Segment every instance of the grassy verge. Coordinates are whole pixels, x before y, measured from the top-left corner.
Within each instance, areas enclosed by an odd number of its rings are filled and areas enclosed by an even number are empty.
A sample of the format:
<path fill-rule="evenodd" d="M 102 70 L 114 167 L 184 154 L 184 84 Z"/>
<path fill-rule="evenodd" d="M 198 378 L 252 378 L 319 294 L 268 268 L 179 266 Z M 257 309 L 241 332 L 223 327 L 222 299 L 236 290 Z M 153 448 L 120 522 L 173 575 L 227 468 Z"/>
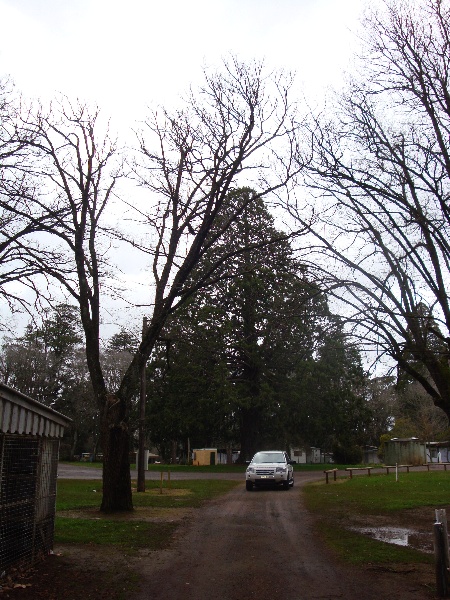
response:
<path fill-rule="evenodd" d="M 395 477 L 383 475 L 362 476 L 351 479 L 342 479 L 325 486 L 324 482 L 310 484 L 305 487 L 305 494 L 307 506 L 310 510 L 320 516 L 319 529 L 329 545 L 343 558 L 352 563 L 425 563 L 434 561 L 432 556 L 407 547 L 403 547 L 377 541 L 349 529 L 352 524 L 352 517 L 363 515 L 370 523 L 370 517 L 384 515 L 408 521 L 408 510 L 430 507 L 430 538 L 432 529 L 432 509 L 448 505 L 450 500 L 450 478 L 448 473 L 442 472 L 429 473 L 425 472 L 405 474 L 396 482 Z"/>
<path fill-rule="evenodd" d="M 56 517 L 55 542 L 65 544 L 85 544 L 101 546 L 115 546 L 128 553 L 132 553 L 141 548 L 145 548 L 149 550 L 156 550 L 167 547 L 172 535 L 176 528 L 176 524 L 172 523 L 124 522 L 105 519 L 97 520 L 78 518 Z"/>
<path fill-rule="evenodd" d="M 133 504 L 137 510 L 133 514 L 103 515 L 97 511 L 101 501 L 101 480 L 68 480 L 60 479 L 58 483 L 56 528 L 55 529 L 55 542 L 60 543 L 92 544 L 117 546 L 126 551 L 132 551 L 143 547 L 153 550 L 165 547 L 177 526 L 176 520 L 170 514 L 178 509 L 197 508 L 207 501 L 230 490 L 241 482 L 222 480 L 196 480 L 171 482 L 170 490 L 166 481 L 161 495 L 158 481 L 146 481 L 146 492 L 133 494 Z M 163 512 L 165 518 L 153 521 L 139 520 L 139 515 L 145 513 L 139 509 L 158 509 Z"/>
<path fill-rule="evenodd" d="M 323 512 L 334 510 L 349 512 L 355 511 L 368 514 L 424 507 L 438 507 L 450 503 L 450 474 L 443 471 L 430 473 L 426 472 L 412 472 L 408 474 L 401 474 L 397 482 L 392 474 L 388 476 L 384 474 L 350 478 L 326 485 L 321 482 L 308 485 L 306 491 L 311 509 Z"/>

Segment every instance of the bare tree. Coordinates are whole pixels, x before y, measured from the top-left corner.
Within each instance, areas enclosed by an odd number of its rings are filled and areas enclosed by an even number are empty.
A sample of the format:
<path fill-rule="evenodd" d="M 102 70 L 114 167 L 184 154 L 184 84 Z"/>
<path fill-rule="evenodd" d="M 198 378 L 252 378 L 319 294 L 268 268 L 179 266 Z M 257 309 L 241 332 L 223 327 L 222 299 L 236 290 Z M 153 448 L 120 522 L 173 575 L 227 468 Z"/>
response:
<path fill-rule="evenodd" d="M 35 276 L 43 273 L 41 266 L 33 259 L 25 248 L 30 249 L 36 255 L 40 254 L 49 258 L 51 254 L 51 250 L 38 242 L 36 235 L 51 229 L 59 215 L 60 210 L 54 203 L 42 194 L 32 176 L 34 161 L 36 157 L 32 145 L 34 133 L 23 125 L 22 119 L 27 110 L 20 97 L 15 94 L 13 84 L 7 80 L 0 80 L 0 297 L 13 311 L 20 309 L 31 312 L 33 308 L 33 300 L 38 300 L 40 292 L 35 288 Z M 32 293 L 25 294 L 25 290 Z"/>
<path fill-rule="evenodd" d="M 392 358 L 432 396 L 434 403 L 450 417 L 450 308 L 448 291 L 450 270 L 449 203 L 450 181 L 450 6 L 440 0 L 394 2 L 388 0 L 378 12 L 372 11 L 363 23 L 366 37 L 362 76 L 352 81 L 335 106 L 336 116 L 327 120 L 321 116 L 312 117 L 300 161 L 308 174 L 306 182 L 313 200 L 309 211 L 299 203 L 290 207 L 291 213 L 315 235 L 308 256 L 328 279 L 329 288 L 346 305 L 346 313 L 355 333 L 367 349 Z"/>
<path fill-rule="evenodd" d="M 122 172 L 116 141 L 110 137 L 107 125 L 103 127 L 98 109 L 91 110 L 85 105 L 78 102 L 73 104 L 66 98 L 53 105 L 47 113 L 42 110 L 22 123 L 31 136 L 30 145 L 37 155 L 33 171 L 35 179 L 57 207 L 57 218 L 48 233 L 52 250 L 50 257 L 35 251 L 33 246 L 26 246 L 27 258 L 75 300 L 78 306 L 85 339 L 87 364 L 100 416 L 102 445 L 105 457 L 105 472 L 110 462 L 116 461 L 114 467 L 121 476 L 112 482 L 117 498 L 115 509 L 131 509 L 131 489 L 129 473 L 128 440 L 123 444 L 119 436 L 111 451 L 109 444 L 109 427 L 113 413 L 120 429 L 126 429 L 127 413 L 117 413 L 116 403 L 106 385 L 101 361 L 100 334 L 102 296 L 112 284 L 112 272 L 108 259 L 108 250 L 111 244 L 108 217 L 113 191 Z M 109 479 L 105 476 L 104 496 L 107 496 Z M 128 478 L 123 474 L 128 466 Z"/>
<path fill-rule="evenodd" d="M 86 341 L 87 362 L 100 414 L 102 447 L 104 458 L 102 511 L 132 510 L 129 462 L 130 436 L 129 418 L 132 401 L 138 391 L 140 374 L 153 349 L 168 316 L 188 298 L 214 280 L 216 270 L 228 257 L 222 256 L 196 281 L 190 277 L 197 263 L 246 208 L 242 206 L 210 236 L 212 228 L 231 188 L 245 181 L 260 190 L 248 200 L 283 190 L 293 180 L 299 168 L 293 159 L 295 136 L 294 114 L 288 102 L 290 79 L 276 74 L 266 75 L 260 64 L 245 65 L 232 59 L 225 65 L 223 73 L 205 74 L 205 84 L 198 94 L 190 93 L 183 110 L 173 115 L 164 110 L 149 119 L 139 137 L 139 150 L 133 173 L 146 193 L 144 206 L 134 198 L 127 200 L 128 206 L 139 213 L 141 239 L 132 231 L 122 232 L 121 237 L 152 258 L 152 277 L 149 286 L 148 327 L 117 390 L 107 388 L 101 362 L 99 342 L 102 294 L 112 271 L 107 262 L 107 244 L 118 232 L 112 232 L 107 217 L 121 170 L 117 165 L 117 146 L 107 133 L 99 134 L 98 111 L 90 111 L 80 103 L 73 106 L 67 101 L 26 123 L 32 137 L 31 147 L 39 154 L 39 165 L 33 172 L 58 205 L 67 209 L 51 230 L 57 260 L 47 261 L 28 247 L 28 256 L 50 277 L 54 278 L 78 302 Z"/>
<path fill-rule="evenodd" d="M 139 134 L 140 156 L 135 166 L 135 175 L 154 201 L 150 211 L 142 210 L 141 217 L 152 229 L 154 246 L 144 248 L 152 257 L 154 297 L 142 342 L 129 367 L 116 396 L 120 404 L 126 404 L 138 386 L 140 372 L 156 343 L 168 316 L 191 296 L 212 282 L 228 256 L 222 255 L 197 279 L 191 279 L 194 268 L 245 210 L 245 202 L 229 215 L 228 219 L 212 232 L 232 187 L 243 181 L 253 184 L 260 192 L 249 196 L 249 202 L 285 188 L 293 181 L 298 169 L 293 160 L 296 127 L 292 108 L 287 100 L 291 79 L 276 74 L 266 75 L 261 64 L 255 63 L 247 65 L 233 59 L 224 63 L 223 73 L 205 74 L 205 84 L 198 94 L 191 93 L 183 111 L 173 114 L 164 110 L 147 121 L 144 130 Z"/>

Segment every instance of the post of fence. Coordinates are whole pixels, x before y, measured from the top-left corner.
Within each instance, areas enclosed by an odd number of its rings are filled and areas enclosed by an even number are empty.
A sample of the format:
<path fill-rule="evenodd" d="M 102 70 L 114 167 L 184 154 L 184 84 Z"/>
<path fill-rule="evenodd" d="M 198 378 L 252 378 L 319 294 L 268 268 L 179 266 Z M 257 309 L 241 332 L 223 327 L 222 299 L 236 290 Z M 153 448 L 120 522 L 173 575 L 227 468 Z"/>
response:
<path fill-rule="evenodd" d="M 435 518 L 436 522 L 442 523 L 444 530 L 444 538 L 445 552 L 447 571 L 450 567 L 449 549 L 448 536 L 448 525 L 447 520 L 446 509 L 435 509 Z"/>
<path fill-rule="evenodd" d="M 436 575 L 436 585 L 438 596 L 442 598 L 449 598 L 449 555 L 448 534 L 447 519 L 445 509 L 435 509 L 436 521 L 433 528 L 434 538 L 435 565 Z"/>

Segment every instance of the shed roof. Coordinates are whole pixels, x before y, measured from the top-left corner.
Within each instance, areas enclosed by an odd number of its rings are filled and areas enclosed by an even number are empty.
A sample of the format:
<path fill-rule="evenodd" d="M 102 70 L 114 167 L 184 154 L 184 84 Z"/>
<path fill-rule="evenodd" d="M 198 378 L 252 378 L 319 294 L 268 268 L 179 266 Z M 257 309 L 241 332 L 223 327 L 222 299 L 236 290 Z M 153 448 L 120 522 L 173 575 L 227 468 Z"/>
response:
<path fill-rule="evenodd" d="M 19 434 L 28 434 L 49 437 L 62 437 L 65 429 L 71 421 L 69 418 L 2 383 L 0 383 L 0 433 Z"/>

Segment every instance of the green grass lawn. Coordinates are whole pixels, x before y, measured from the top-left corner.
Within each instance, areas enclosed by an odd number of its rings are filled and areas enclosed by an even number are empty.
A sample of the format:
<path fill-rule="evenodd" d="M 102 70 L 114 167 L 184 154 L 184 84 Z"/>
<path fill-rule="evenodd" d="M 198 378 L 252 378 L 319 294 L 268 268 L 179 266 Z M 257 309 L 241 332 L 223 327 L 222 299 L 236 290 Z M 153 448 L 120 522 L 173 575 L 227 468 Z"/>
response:
<path fill-rule="evenodd" d="M 442 472 L 426 472 L 402 473 L 397 482 L 394 475 L 383 475 L 359 476 L 352 479 L 340 479 L 327 485 L 323 482 L 310 484 L 305 487 L 306 506 L 320 518 L 318 526 L 323 536 L 340 556 L 352 563 L 383 562 L 397 563 L 406 562 L 431 562 L 434 557 L 412 549 L 380 542 L 348 529 L 345 524 L 351 521 L 352 515 L 365 515 L 370 523 L 371 515 L 385 515 L 395 517 L 401 513 L 407 518 L 407 510 L 430 507 L 430 538 L 432 533 L 432 522 L 433 509 L 450 505 L 450 473 Z"/>
<path fill-rule="evenodd" d="M 197 508 L 205 501 L 230 490 L 240 483 L 239 481 L 221 480 L 195 480 L 171 481 L 170 488 L 166 478 L 163 483 L 163 493 L 160 495 L 160 481 L 146 481 L 146 493 L 133 493 L 133 506 L 138 507 L 160 507 L 164 508 L 187 507 Z M 76 510 L 87 508 L 99 507 L 101 502 L 102 484 L 101 480 L 81 480 L 59 479 L 58 484 L 56 507 L 57 512 L 64 510 Z M 168 493 L 177 490 L 184 490 L 179 496 Z M 132 487 L 136 488 L 136 482 L 132 481 Z"/>
<path fill-rule="evenodd" d="M 321 484 L 311 484 L 306 489 L 306 494 L 311 508 L 325 513 L 330 509 L 340 509 L 347 512 L 354 510 L 368 513 L 393 511 L 428 506 L 442 506 L 450 503 L 450 473 L 443 471 L 430 472 L 421 472 L 401 473 L 397 482 L 393 474 L 373 474 L 369 477 L 361 475 L 344 481 L 332 482 L 328 485 Z"/>
<path fill-rule="evenodd" d="M 120 546 L 125 552 L 144 547 L 153 550 L 165 547 L 171 539 L 171 535 L 178 525 L 176 521 L 171 523 L 170 511 L 185 508 L 197 508 L 207 501 L 234 488 L 241 482 L 224 480 L 198 480 L 172 481 L 170 485 L 165 480 L 161 494 L 159 481 L 146 481 L 146 493 L 133 493 L 133 504 L 137 510 L 132 519 L 127 519 L 125 514 L 105 515 L 94 510 L 100 508 L 102 480 L 73 480 L 59 479 L 57 493 L 55 539 L 55 543 L 66 543 L 108 545 Z M 150 522 L 139 519 L 139 508 L 147 508 L 164 509 L 166 517 L 165 522 Z M 73 514 L 62 513 L 62 511 L 72 511 Z M 82 515 L 84 510 L 87 518 Z"/>
<path fill-rule="evenodd" d="M 175 523 L 151 523 L 138 521 L 120 522 L 114 520 L 102 519 L 97 521 L 78 518 L 56 517 L 55 542 L 66 544 L 79 544 L 105 546 L 103 545 L 115 546 L 128 553 L 132 552 L 140 548 L 145 548 L 149 550 L 158 550 L 167 546 L 177 526 Z"/>

